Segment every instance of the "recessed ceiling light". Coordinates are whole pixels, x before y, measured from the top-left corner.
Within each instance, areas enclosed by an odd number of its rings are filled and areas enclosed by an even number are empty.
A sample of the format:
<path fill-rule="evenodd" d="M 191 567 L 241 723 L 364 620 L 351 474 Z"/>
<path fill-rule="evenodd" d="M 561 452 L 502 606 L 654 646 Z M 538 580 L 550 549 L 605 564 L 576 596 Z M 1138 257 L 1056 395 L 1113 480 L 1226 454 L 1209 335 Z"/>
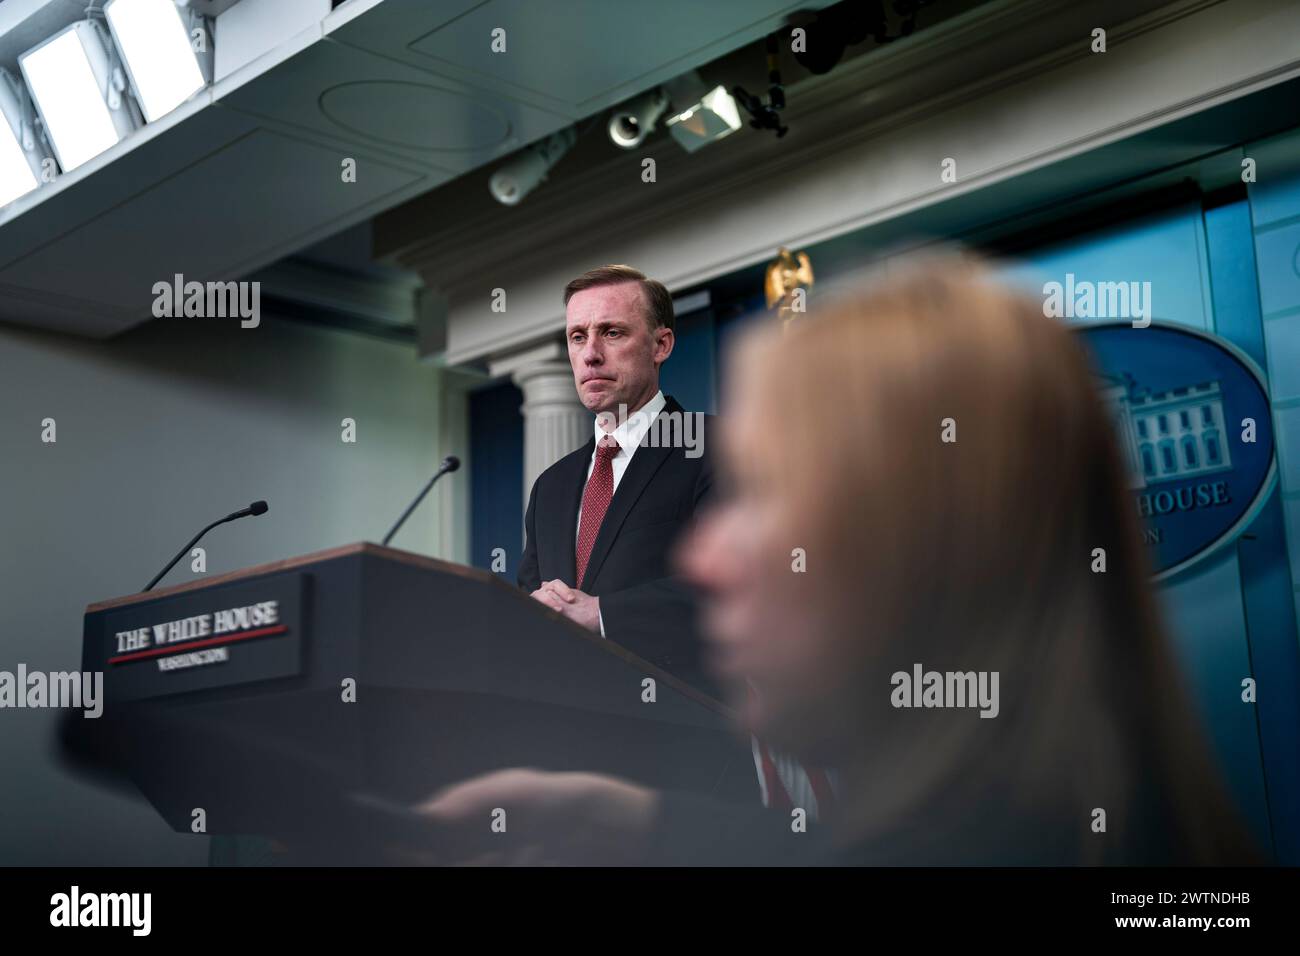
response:
<path fill-rule="evenodd" d="M 207 85 L 200 57 L 193 48 L 187 26 L 173 0 L 109 0 L 104 9 L 105 17 L 122 56 L 137 100 L 147 121 L 152 122 L 180 105 Z"/>
<path fill-rule="evenodd" d="M 134 124 L 121 93 L 125 87 L 125 79 L 114 69 L 100 28 L 90 21 L 79 21 L 19 57 L 20 67 L 62 170 L 68 173 L 116 144 L 133 128 Z"/>

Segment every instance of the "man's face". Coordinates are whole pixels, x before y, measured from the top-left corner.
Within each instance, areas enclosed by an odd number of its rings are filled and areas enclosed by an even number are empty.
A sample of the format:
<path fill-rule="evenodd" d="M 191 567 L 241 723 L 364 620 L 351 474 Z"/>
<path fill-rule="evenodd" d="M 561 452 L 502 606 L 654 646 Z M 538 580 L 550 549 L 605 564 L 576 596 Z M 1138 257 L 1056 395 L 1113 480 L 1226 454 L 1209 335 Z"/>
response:
<path fill-rule="evenodd" d="M 571 297 L 566 310 L 566 332 L 569 356 L 579 397 L 585 407 L 593 413 L 610 412 L 617 415 L 620 405 L 626 405 L 629 413 L 639 408 L 654 395 L 658 388 L 657 366 L 669 357 L 674 343 L 673 332 L 666 328 L 651 329 L 645 296 L 638 282 L 626 282 L 581 290 Z"/>

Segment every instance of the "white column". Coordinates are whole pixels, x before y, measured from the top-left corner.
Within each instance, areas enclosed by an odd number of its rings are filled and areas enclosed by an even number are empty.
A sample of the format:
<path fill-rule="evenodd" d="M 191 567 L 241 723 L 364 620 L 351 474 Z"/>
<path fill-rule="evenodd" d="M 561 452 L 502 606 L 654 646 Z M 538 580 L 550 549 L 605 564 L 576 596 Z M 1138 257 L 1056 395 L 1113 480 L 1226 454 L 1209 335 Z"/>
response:
<path fill-rule="evenodd" d="M 524 394 L 521 410 L 524 418 L 524 478 L 522 491 L 525 507 L 534 482 L 547 467 L 582 445 L 593 434 L 593 416 L 579 401 L 570 365 L 561 346 L 549 343 L 490 363 L 490 375 L 508 374 Z"/>

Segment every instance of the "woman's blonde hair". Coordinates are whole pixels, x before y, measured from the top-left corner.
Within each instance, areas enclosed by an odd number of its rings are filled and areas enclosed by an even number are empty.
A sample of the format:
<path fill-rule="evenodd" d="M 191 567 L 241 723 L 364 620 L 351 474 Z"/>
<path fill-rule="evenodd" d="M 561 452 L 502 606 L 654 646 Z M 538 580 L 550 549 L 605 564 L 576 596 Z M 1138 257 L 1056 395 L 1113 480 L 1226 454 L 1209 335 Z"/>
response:
<path fill-rule="evenodd" d="M 1044 315 L 1040 302 L 1009 290 L 975 259 L 952 256 L 917 262 L 795 320 L 784 335 L 770 329 L 745 346 L 736 372 L 770 437 L 745 452 L 771 456 L 785 492 L 804 507 L 802 519 L 819 568 L 834 569 L 837 612 L 849 666 L 859 669 L 861 706 L 854 714 L 881 764 L 880 805 L 891 809 L 895 834 L 912 827 L 909 849 L 929 840 L 940 859 L 956 839 L 996 847 L 1005 862 L 1236 862 L 1252 860 L 1249 842 L 1222 787 L 1186 695 L 1153 597 L 1134 504 L 1108 416 L 1096 394 L 1093 370 L 1078 335 Z M 989 720 L 970 712 L 902 710 L 889 703 L 890 675 L 916 664 L 942 671 L 1000 672 L 1000 714 Z"/>

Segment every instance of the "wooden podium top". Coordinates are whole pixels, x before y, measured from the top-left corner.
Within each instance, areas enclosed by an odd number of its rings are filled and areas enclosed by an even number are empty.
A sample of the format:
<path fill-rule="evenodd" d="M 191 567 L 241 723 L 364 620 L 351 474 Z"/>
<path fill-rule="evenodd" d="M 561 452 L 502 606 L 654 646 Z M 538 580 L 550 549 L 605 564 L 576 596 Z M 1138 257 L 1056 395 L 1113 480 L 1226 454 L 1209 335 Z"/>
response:
<path fill-rule="evenodd" d="M 357 542 L 346 545 L 245 568 L 184 583 L 95 602 L 86 607 L 87 614 L 108 610 L 195 590 L 277 572 L 290 570 L 358 553 L 369 554 L 431 570 L 458 575 L 481 581 L 492 581 L 509 588 L 498 576 L 482 570 L 368 542 Z"/>
<path fill-rule="evenodd" d="M 368 555 L 430 571 L 446 573 L 501 589 L 502 594 L 527 601 L 538 612 L 571 631 L 574 637 L 601 646 L 603 650 L 654 676 L 714 712 L 730 717 L 732 713 L 728 706 L 643 658 L 622 645 L 580 626 L 556 611 L 536 602 L 496 574 L 487 571 L 369 542 L 357 542 L 351 544 L 248 567 L 179 584 L 92 603 L 85 608 L 87 616 L 212 587 L 280 572 L 289 571 L 355 555 Z"/>

